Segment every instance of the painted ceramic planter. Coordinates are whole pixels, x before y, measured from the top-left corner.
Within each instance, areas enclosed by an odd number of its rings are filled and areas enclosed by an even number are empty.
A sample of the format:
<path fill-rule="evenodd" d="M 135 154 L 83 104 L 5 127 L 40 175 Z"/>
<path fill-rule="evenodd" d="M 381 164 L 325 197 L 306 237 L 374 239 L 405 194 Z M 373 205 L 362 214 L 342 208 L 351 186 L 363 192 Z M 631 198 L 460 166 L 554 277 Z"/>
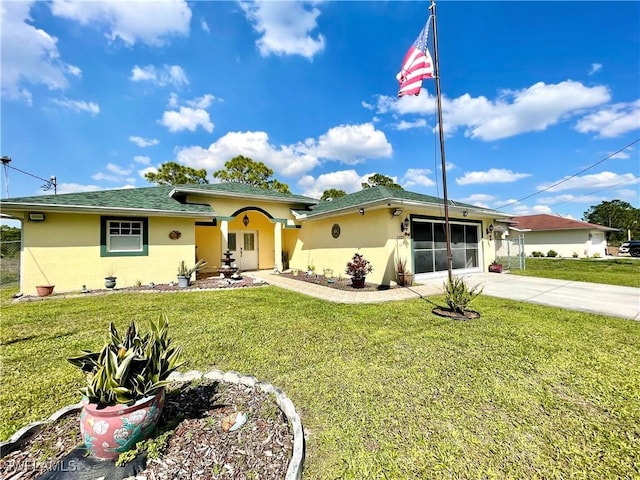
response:
<path fill-rule="evenodd" d="M 129 450 L 134 447 L 136 443 L 149 437 L 161 415 L 165 400 L 165 390 L 161 389 L 156 395 L 142 399 L 130 406 L 120 405 L 98 408 L 97 404 L 88 403 L 86 399 L 82 400 L 83 408 L 80 416 L 81 432 L 87 450 L 94 456 L 101 459 L 110 460 L 116 459 L 120 454 Z"/>
<path fill-rule="evenodd" d="M 110 289 L 115 288 L 117 279 L 116 277 L 105 277 L 105 287 Z"/>
<path fill-rule="evenodd" d="M 365 278 L 367 277 L 352 277 L 352 287 L 355 288 L 364 288 L 365 284 Z"/>

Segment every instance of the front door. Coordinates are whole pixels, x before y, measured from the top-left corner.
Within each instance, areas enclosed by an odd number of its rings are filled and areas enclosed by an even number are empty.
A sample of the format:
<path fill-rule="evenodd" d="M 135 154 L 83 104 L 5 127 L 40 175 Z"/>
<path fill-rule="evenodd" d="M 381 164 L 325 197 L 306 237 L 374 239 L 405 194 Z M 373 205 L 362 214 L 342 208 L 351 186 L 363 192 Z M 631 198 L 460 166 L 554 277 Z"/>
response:
<path fill-rule="evenodd" d="M 241 271 L 254 270 L 258 269 L 257 231 L 242 231 L 233 231 L 229 232 L 228 241 L 228 247 L 231 252 L 237 266 Z"/>

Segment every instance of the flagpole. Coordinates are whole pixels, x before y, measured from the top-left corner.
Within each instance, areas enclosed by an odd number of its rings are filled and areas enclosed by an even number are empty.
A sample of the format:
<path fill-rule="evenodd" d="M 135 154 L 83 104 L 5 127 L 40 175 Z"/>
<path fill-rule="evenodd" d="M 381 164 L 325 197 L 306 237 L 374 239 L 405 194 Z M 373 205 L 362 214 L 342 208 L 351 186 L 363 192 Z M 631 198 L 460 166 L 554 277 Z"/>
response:
<path fill-rule="evenodd" d="M 434 74 L 436 87 L 437 109 L 439 131 L 441 162 L 443 184 L 443 193 L 444 207 L 447 260 L 448 278 L 450 282 L 453 280 L 452 273 L 452 257 L 450 233 L 449 214 L 449 206 L 447 190 L 446 164 L 445 155 L 444 138 L 440 81 L 438 44 L 436 20 L 436 15 L 435 0 L 431 0 L 431 4 L 429 8 L 431 12 L 433 34 L 434 54 L 433 60 L 434 62 Z"/>

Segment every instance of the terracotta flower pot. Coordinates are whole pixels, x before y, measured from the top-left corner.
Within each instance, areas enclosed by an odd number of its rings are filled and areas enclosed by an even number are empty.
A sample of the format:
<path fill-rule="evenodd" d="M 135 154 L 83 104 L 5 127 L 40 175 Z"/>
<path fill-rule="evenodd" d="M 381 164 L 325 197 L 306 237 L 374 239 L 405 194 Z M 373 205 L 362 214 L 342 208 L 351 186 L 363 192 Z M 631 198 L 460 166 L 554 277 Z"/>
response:
<path fill-rule="evenodd" d="M 47 296 L 52 294 L 55 286 L 53 285 L 38 285 L 40 286 L 36 286 L 36 288 L 38 296 L 43 297 Z"/>
<path fill-rule="evenodd" d="M 364 288 L 365 284 L 365 278 L 367 277 L 352 277 L 352 287 L 355 288 Z"/>
<path fill-rule="evenodd" d="M 162 411 L 165 400 L 165 389 L 160 389 L 157 394 L 140 400 L 131 406 L 119 405 L 98 408 L 97 404 L 88 403 L 87 399 L 83 399 L 83 408 L 80 416 L 81 426 L 81 433 L 87 450 L 94 456 L 101 459 L 112 460 L 118 458 L 119 454 L 127 451 L 134 447 L 136 443 L 149 437 L 157 423 Z"/>

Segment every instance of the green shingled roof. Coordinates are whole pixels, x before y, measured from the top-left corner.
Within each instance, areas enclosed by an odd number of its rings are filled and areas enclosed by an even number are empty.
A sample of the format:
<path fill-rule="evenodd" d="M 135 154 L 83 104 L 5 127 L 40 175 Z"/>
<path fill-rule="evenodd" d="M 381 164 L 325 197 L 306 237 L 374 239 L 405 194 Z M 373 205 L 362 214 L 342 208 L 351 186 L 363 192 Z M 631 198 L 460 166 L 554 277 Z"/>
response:
<path fill-rule="evenodd" d="M 181 185 L 173 187 L 177 190 L 173 197 L 180 199 L 185 196 L 185 191 L 191 194 L 198 192 L 205 194 L 223 194 L 236 195 L 239 197 L 254 197 L 275 200 L 281 200 L 288 203 L 300 203 L 306 205 L 313 205 L 319 202 L 319 200 L 309 197 L 301 195 L 289 194 L 264 189 L 238 182 L 222 182 L 224 183 L 212 184 Z"/>
<path fill-rule="evenodd" d="M 42 195 L 26 197 L 19 197 L 0 200 L 0 207 L 5 210 L 32 208 L 39 206 L 43 208 L 70 208 L 95 207 L 106 210 L 117 209 L 170 212 L 178 214 L 183 213 L 213 213 L 210 205 L 202 205 L 182 204 L 168 196 L 174 187 L 170 186 L 156 186 L 143 188 L 107 190 L 103 191 L 87 192 L 52 195 Z"/>
<path fill-rule="evenodd" d="M 443 199 L 428 195 L 421 194 L 400 189 L 395 189 L 378 185 L 377 187 L 367 188 L 351 194 L 328 201 L 322 201 L 309 210 L 296 210 L 297 214 L 312 217 L 318 215 L 329 214 L 333 212 L 352 208 L 356 208 L 378 203 L 387 202 L 396 202 L 407 201 L 428 204 L 436 204 L 440 205 L 444 204 Z M 449 206 L 455 206 L 473 208 L 479 208 L 472 205 L 449 200 Z"/>

